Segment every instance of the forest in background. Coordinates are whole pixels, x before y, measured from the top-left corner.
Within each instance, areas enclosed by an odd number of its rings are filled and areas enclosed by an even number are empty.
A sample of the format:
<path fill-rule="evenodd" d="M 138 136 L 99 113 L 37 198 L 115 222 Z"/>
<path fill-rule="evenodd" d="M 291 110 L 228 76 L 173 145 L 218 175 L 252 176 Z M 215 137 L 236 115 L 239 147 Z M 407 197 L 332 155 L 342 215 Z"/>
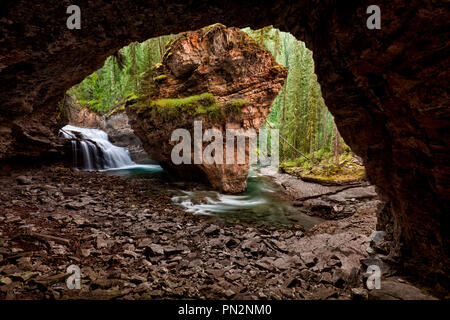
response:
<path fill-rule="evenodd" d="M 269 26 L 258 30 L 241 29 L 270 51 L 278 63 L 286 66 L 289 70 L 288 76 L 282 89 L 273 104 L 265 125 L 280 130 L 280 166 L 282 170 L 298 176 L 322 179 L 353 179 L 364 178 L 364 168 L 342 139 L 322 96 L 321 88 L 314 70 L 313 52 L 305 47 L 305 43 L 298 40 L 292 35 Z M 106 60 L 104 66 L 89 76 L 79 84 L 71 88 L 68 92 L 80 105 L 102 115 L 107 115 L 123 103 L 123 100 L 137 90 L 147 70 L 161 61 L 168 43 L 176 36 L 167 35 L 147 40 L 141 43 L 134 42 L 120 50 Z"/>

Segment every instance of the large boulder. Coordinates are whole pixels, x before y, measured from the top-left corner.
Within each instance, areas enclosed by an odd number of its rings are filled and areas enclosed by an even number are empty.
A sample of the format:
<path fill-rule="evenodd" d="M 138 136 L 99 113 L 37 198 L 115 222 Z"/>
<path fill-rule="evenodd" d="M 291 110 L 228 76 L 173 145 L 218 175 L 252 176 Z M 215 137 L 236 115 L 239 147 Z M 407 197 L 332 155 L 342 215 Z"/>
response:
<path fill-rule="evenodd" d="M 238 150 L 245 153 L 245 163 L 238 164 L 237 143 L 233 144 L 235 154 L 234 163 L 226 162 L 226 130 L 231 128 L 246 134 L 256 133 L 263 123 L 270 110 L 271 105 L 281 88 L 287 75 L 287 69 L 276 63 L 270 53 L 243 32 L 236 28 L 227 28 L 219 23 L 196 31 L 183 33 L 170 43 L 161 63 L 149 70 L 145 85 L 134 100 L 126 108 L 133 130 L 143 143 L 145 149 L 151 158 L 159 162 L 167 170 L 175 172 L 185 178 L 201 179 L 208 182 L 217 190 L 229 193 L 238 193 L 245 189 L 249 166 L 249 142 L 247 138 L 245 148 Z M 178 142 L 170 140 L 175 129 L 187 129 L 194 142 L 194 121 L 201 121 L 202 133 L 209 129 L 216 129 L 222 133 L 223 157 L 213 164 L 204 160 L 195 162 L 193 151 L 190 155 L 190 163 L 175 164 L 171 157 L 172 150 Z M 211 142 L 202 143 L 202 152 Z"/>

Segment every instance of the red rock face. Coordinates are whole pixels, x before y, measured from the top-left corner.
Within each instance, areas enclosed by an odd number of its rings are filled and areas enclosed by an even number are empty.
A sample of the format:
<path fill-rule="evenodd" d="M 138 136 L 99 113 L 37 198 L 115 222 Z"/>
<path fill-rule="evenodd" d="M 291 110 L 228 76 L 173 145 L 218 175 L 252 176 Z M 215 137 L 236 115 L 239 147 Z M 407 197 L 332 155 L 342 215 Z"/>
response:
<path fill-rule="evenodd" d="M 237 193 L 245 190 L 249 167 L 249 142 L 247 141 L 244 149 L 237 150 L 237 143 L 233 144 L 234 163 L 226 163 L 226 149 L 227 129 L 244 130 L 254 129 L 255 134 L 270 111 L 270 106 L 281 88 L 287 74 L 286 68 L 277 64 L 271 54 L 243 32 L 236 28 L 228 28 L 220 24 L 180 35 L 169 47 L 160 66 L 156 67 L 147 80 L 147 89 L 144 89 L 142 101 L 126 109 L 132 127 L 152 159 L 158 160 L 163 167 L 184 177 L 205 180 L 220 192 Z M 219 163 L 208 164 L 203 160 L 201 164 L 194 164 L 194 121 L 202 121 L 202 134 L 209 129 L 217 129 L 222 133 L 223 153 Z M 190 164 L 175 165 L 171 158 L 172 149 L 177 142 L 171 141 L 171 136 L 175 129 L 188 129 L 192 140 Z M 182 112 L 186 107 L 179 98 L 198 96 L 205 93 L 212 94 L 215 105 L 213 114 Z M 166 113 L 167 106 L 157 111 L 148 107 L 152 102 L 167 98 L 179 100 L 181 110 L 175 111 L 173 116 L 168 118 Z M 242 152 L 245 157 L 245 163 L 238 164 L 238 152 Z M 204 142 L 201 149 L 202 154 L 210 142 Z M 202 108 L 200 101 L 197 106 Z M 209 106 L 203 106 L 205 111 Z M 147 111 L 141 112 L 142 107 Z"/>
<path fill-rule="evenodd" d="M 228 26 L 259 28 L 270 25 L 291 33 L 313 50 L 317 73 L 327 105 L 334 116 L 341 134 L 354 151 L 364 159 L 368 176 L 392 206 L 391 210 L 397 254 L 404 269 L 415 273 L 433 285 L 449 288 L 450 242 L 449 238 L 450 186 L 449 128 L 450 110 L 448 93 L 449 65 L 449 4 L 441 1 L 378 0 L 376 4 L 381 7 L 381 30 L 368 30 L 366 25 L 368 1 L 341 1 L 306 0 L 294 2 L 278 1 L 273 5 L 262 5 L 260 1 L 216 1 L 185 3 L 166 1 L 92 1 L 81 4 L 82 30 L 67 30 L 65 22 L 65 4 L 60 1 L 48 0 L 44 5 L 30 0 L 2 1 L 3 16 L 0 20 L 0 157 L 4 159 L 18 155 L 38 155 L 55 148 L 53 133 L 58 131 L 56 103 L 63 97 L 64 92 L 101 66 L 107 56 L 132 41 L 141 41 L 155 36 L 200 28 L 220 21 Z"/>

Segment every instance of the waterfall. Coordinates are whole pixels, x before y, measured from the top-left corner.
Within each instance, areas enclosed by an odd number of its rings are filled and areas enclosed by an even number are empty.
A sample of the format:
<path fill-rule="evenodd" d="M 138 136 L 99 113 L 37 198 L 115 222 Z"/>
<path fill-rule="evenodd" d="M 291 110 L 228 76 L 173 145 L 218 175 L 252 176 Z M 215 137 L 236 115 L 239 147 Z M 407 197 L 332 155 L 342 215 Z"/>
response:
<path fill-rule="evenodd" d="M 65 138 L 72 138 L 72 147 L 75 167 L 80 167 L 79 159 L 82 159 L 82 169 L 89 170 L 99 170 L 117 168 L 135 165 L 135 164 L 131 159 L 127 149 L 113 145 L 109 140 L 107 133 L 101 130 L 97 129 L 76 127 L 76 126 L 67 125 L 60 130 L 60 135 Z"/>

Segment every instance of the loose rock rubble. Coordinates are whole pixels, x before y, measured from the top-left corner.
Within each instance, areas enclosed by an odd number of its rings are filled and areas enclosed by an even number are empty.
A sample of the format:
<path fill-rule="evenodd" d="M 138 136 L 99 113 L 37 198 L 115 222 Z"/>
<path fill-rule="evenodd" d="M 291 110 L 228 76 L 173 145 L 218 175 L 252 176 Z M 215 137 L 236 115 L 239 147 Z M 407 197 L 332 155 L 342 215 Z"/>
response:
<path fill-rule="evenodd" d="M 96 299 L 172 299 L 181 298 L 208 299 L 333 299 L 369 298 L 367 290 L 363 289 L 359 270 L 360 260 L 367 257 L 366 250 L 371 240 L 369 236 L 375 225 L 375 208 L 370 206 L 354 215 L 354 226 L 350 217 L 337 227 L 330 221 L 317 226 L 305 233 L 295 228 L 236 225 L 223 225 L 213 218 L 193 216 L 184 212 L 172 202 L 166 192 L 168 185 L 161 181 L 146 179 L 127 179 L 94 172 L 80 172 L 60 167 L 45 167 L 21 172 L 14 172 L 0 178 L 0 299 L 66 299 L 73 298 Z M 81 290 L 68 290 L 66 280 L 70 275 L 66 271 L 71 264 L 81 268 Z M 364 215 L 365 223 L 357 223 Z"/>

